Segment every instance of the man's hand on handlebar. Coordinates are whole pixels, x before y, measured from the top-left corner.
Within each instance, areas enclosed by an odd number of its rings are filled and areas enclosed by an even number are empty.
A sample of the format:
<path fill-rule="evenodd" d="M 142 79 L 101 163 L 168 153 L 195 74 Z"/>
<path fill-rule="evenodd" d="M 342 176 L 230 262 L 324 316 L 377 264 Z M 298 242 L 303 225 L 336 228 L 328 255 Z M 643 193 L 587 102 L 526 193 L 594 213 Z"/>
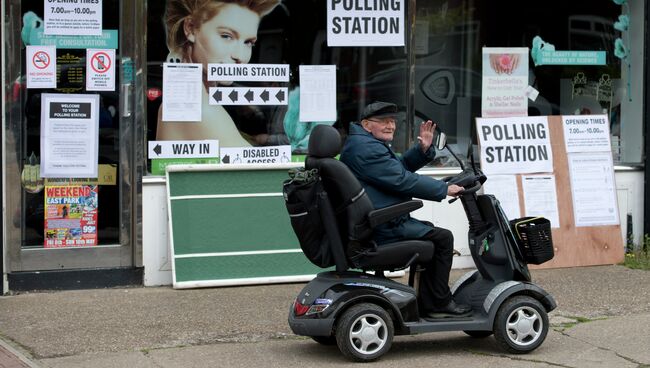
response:
<path fill-rule="evenodd" d="M 452 184 L 448 186 L 447 195 L 449 196 L 456 197 L 466 188 L 453 184 Z"/>

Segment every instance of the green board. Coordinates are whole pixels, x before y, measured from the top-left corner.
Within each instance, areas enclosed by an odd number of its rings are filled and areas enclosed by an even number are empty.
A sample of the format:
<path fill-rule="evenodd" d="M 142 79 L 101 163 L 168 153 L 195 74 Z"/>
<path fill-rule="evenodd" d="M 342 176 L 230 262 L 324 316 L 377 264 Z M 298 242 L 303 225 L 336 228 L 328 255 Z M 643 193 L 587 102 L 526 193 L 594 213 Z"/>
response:
<path fill-rule="evenodd" d="M 310 263 L 302 253 L 290 223 L 282 195 L 282 182 L 288 178 L 287 172 L 290 168 L 303 166 L 295 163 L 283 165 L 171 165 L 167 167 L 168 204 L 172 257 L 173 284 L 175 288 L 256 284 L 298 281 L 306 281 L 322 270 Z"/>

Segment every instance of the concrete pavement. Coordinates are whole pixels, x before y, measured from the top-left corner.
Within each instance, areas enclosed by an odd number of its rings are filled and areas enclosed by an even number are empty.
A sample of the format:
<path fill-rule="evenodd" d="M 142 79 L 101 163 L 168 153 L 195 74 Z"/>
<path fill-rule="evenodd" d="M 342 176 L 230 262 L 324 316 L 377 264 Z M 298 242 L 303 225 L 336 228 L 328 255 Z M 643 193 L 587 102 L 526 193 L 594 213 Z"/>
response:
<path fill-rule="evenodd" d="M 351 366 L 334 347 L 322 346 L 308 339 L 292 335 L 286 321 L 289 306 L 304 284 L 275 285 L 185 290 L 166 288 L 133 288 L 34 293 L 0 297 L 0 334 L 4 342 L 23 354 L 34 367 L 234 367 Z M 572 367 L 650 367 L 650 271 L 629 270 L 620 265 L 532 271 L 534 280 L 552 294 L 558 303 L 558 309 L 550 314 L 552 328 L 542 347 L 527 355 L 509 355 L 500 350 L 493 338 L 473 339 L 460 332 L 440 333 L 396 337 L 392 349 L 374 367 L 391 367 L 402 365 L 416 368 L 442 364 L 448 367 L 542 367 L 549 366 Z M 453 270 L 452 280 L 463 274 L 467 270 Z"/>

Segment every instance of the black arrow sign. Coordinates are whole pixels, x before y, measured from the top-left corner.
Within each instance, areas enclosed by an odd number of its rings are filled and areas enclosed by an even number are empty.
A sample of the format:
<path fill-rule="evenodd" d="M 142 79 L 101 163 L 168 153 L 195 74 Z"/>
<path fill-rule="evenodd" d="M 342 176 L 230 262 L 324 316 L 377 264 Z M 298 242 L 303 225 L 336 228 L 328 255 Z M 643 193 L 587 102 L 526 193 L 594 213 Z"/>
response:
<path fill-rule="evenodd" d="M 269 102 L 269 92 L 266 90 L 265 90 L 261 93 L 260 94 L 260 98 L 266 103 L 268 100 Z"/>
<path fill-rule="evenodd" d="M 238 94 L 236 90 L 234 90 L 228 95 L 232 102 L 236 102 L 238 99 Z"/>
<path fill-rule="evenodd" d="M 158 143 L 153 149 L 154 152 L 158 155 L 160 155 L 162 150 L 162 148 Z"/>
<path fill-rule="evenodd" d="M 277 100 L 281 102 L 284 101 L 285 95 L 283 90 L 279 90 L 277 94 L 275 96 Z"/>
<path fill-rule="evenodd" d="M 254 99 L 254 95 L 253 91 L 249 89 L 249 90 L 244 96 L 248 101 L 249 103 Z"/>
<path fill-rule="evenodd" d="M 214 98 L 216 102 L 221 102 L 222 98 L 222 92 L 219 90 L 218 90 L 213 94 L 213 98 Z"/>

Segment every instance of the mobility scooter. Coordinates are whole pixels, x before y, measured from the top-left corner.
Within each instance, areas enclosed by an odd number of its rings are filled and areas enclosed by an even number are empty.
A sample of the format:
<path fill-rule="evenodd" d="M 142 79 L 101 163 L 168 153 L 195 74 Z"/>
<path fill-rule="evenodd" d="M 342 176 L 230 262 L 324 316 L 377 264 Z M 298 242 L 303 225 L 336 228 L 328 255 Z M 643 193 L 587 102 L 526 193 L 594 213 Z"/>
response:
<path fill-rule="evenodd" d="M 372 229 L 380 224 L 421 207 L 423 202 L 415 200 L 375 210 L 363 188 L 344 163 L 334 158 L 339 152 L 342 140 L 334 127 L 319 125 L 311 134 L 304 172 L 312 172 L 322 186 L 317 210 L 324 236 L 318 256 L 330 255 L 331 263 L 314 262 L 314 254 L 305 254 L 318 266 L 334 265 L 334 270 L 320 273 L 302 289 L 290 309 L 288 321 L 293 333 L 308 336 L 319 343 L 337 345 L 344 356 L 354 361 L 373 361 L 389 351 L 394 336 L 442 331 L 463 331 L 472 337 L 483 338 L 493 334 L 500 346 L 510 353 L 527 353 L 539 347 L 547 335 L 549 324 L 547 313 L 557 307 L 553 297 L 531 281 L 527 263 L 543 263 L 553 257 L 550 223 L 544 218 L 523 218 L 510 223 L 493 195 L 477 194 L 486 178 L 471 158 L 471 167 L 463 168 L 460 174 L 442 179 L 466 188 L 459 198 L 463 205 L 469 222 L 469 246 L 476 268 L 462 276 L 451 288 L 454 300 L 472 306 L 471 316 L 431 319 L 426 319 L 419 314 L 417 301 L 418 265 L 431 259 L 433 250 L 431 242 L 420 240 L 406 240 L 378 246 L 372 241 Z M 305 233 L 292 221 L 308 212 L 292 207 L 289 187 L 296 178 L 285 181 L 284 194 L 294 230 L 302 245 Z M 408 286 L 384 277 L 384 272 L 410 268 Z M 445 147 L 458 159 L 446 145 L 444 133 L 438 131 L 436 145 L 439 150 Z"/>

